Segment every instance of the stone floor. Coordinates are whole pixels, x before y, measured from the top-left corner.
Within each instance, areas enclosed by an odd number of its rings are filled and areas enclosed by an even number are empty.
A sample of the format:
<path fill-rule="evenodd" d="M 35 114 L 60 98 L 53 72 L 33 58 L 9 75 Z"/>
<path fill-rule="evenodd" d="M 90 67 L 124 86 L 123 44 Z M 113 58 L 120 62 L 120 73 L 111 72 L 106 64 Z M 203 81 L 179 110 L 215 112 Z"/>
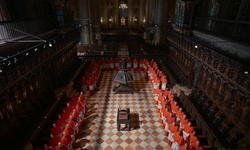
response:
<path fill-rule="evenodd" d="M 121 149 L 132 150 L 157 150 L 170 149 L 167 143 L 167 138 L 164 134 L 164 130 L 160 126 L 160 121 L 159 114 L 156 110 L 156 107 L 153 103 L 153 97 L 151 84 L 146 82 L 144 74 L 142 71 L 131 71 L 134 80 L 131 84 L 135 91 L 133 94 L 116 94 L 112 91 L 113 87 L 117 85 L 113 80 L 117 72 L 115 71 L 104 71 L 101 76 L 99 80 L 98 89 L 94 95 L 90 96 L 88 92 L 85 93 L 87 105 L 88 110 L 85 123 L 82 128 L 80 135 L 76 142 L 76 149 L 78 150 L 82 149 L 109 150 L 123 150 Z M 117 117 L 117 109 L 120 107 L 125 107 L 130 108 L 131 116 L 131 131 L 117 131 L 117 125 L 116 121 Z"/>

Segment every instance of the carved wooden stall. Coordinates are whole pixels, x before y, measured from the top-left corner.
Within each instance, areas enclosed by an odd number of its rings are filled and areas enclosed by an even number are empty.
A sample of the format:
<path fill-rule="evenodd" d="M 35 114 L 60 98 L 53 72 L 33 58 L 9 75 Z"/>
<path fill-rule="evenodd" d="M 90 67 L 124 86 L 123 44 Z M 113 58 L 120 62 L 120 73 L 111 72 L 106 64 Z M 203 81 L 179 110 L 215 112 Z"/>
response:
<path fill-rule="evenodd" d="M 192 77 L 187 75 L 192 71 L 197 74 L 197 82 L 192 82 L 195 83 L 193 92 L 190 98 L 190 104 L 183 100 L 184 105 L 187 109 L 188 113 L 196 120 L 197 126 L 210 128 L 210 131 L 204 132 L 208 139 L 209 146 L 231 147 L 242 148 L 245 146 L 250 146 L 247 141 L 250 141 L 249 130 L 250 132 L 250 126 L 246 125 L 250 123 L 249 112 L 250 82 L 250 77 L 248 73 L 249 69 L 244 62 L 232 58 L 194 41 L 192 39 L 181 36 L 177 33 L 170 31 L 167 36 L 167 40 L 171 46 L 169 54 L 178 68 L 176 68 L 177 75 L 182 78 L 184 73 L 186 81 L 188 78 L 193 79 Z M 188 58 L 191 58 L 192 65 L 187 65 Z M 198 70 L 196 70 L 195 66 L 200 66 Z M 200 115 L 201 119 L 196 117 Z M 179 73 L 178 70 L 182 70 Z M 222 143 L 220 144 L 216 144 L 214 143 Z"/>
<path fill-rule="evenodd" d="M 0 83 L 0 124 L 1 128 L 0 133 L 0 139 L 3 143 L 0 145 L 0 149 L 16 149 L 24 146 L 34 130 L 35 130 L 47 111 L 55 101 L 55 94 L 53 88 L 58 86 L 56 80 L 51 80 L 62 76 L 62 74 L 55 74 L 60 73 L 77 60 L 76 51 L 75 47 L 79 37 L 78 30 L 64 35 L 54 35 L 48 36 L 53 39 L 47 39 L 53 44 L 52 48 L 48 43 L 43 43 L 22 51 L 20 49 L 18 54 L 14 57 L 10 56 L 6 62 L 11 62 L 9 65 L 1 62 Z M 61 78 L 63 80 L 67 80 L 67 77 Z"/>

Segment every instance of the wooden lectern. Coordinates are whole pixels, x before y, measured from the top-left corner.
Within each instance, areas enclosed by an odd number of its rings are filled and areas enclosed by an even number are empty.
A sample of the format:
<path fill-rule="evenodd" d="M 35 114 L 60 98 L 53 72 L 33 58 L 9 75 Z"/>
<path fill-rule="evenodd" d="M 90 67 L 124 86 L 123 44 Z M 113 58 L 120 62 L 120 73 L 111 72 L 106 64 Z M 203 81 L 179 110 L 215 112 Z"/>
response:
<path fill-rule="evenodd" d="M 120 131 L 130 131 L 130 108 L 118 108 L 117 119 L 117 130 Z M 126 126 L 122 127 L 121 126 L 122 124 Z"/>

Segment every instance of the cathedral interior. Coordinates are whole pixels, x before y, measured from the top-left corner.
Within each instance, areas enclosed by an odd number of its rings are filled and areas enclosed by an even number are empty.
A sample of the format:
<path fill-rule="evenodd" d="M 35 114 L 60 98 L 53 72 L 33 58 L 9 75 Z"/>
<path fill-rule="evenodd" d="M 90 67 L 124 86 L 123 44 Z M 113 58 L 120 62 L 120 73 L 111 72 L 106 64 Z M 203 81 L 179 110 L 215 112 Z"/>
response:
<path fill-rule="evenodd" d="M 0 0 L 0 144 L 0 149 L 6 150 L 11 149 L 37 150 L 48 149 L 104 149 L 108 150 L 117 149 L 160 149 L 239 149 L 246 150 L 250 148 L 250 41 L 250 0 L 245 0 Z M 122 93 L 114 93 L 114 78 L 119 71 L 121 65 L 126 66 L 134 81 L 128 83 L 133 88 L 133 92 L 126 93 L 127 86 L 122 87 Z M 119 107 L 130 108 L 130 131 L 121 131 L 117 129 L 117 111 Z M 175 117 L 173 131 L 167 117 Z M 61 132 L 53 131 L 54 123 Z M 191 123 L 191 126 L 181 123 L 185 120 Z M 186 130 L 188 127 L 193 130 L 189 134 Z M 177 140 L 178 136 L 183 140 L 180 144 Z M 191 139 L 200 144 L 194 146 Z M 67 112 L 70 114 L 60 122 Z M 71 131 L 70 124 L 74 124 Z M 165 115 L 165 111 L 171 115 Z"/>

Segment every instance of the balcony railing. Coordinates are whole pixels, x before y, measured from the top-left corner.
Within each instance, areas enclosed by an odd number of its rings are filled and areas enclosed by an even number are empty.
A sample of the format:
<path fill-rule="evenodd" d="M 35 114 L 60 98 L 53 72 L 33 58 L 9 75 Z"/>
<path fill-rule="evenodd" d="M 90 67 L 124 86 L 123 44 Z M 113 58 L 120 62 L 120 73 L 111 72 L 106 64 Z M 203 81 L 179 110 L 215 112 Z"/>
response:
<path fill-rule="evenodd" d="M 225 20 L 220 19 L 208 18 L 196 17 L 194 23 L 194 28 L 198 30 L 205 31 L 212 34 L 218 35 L 234 40 L 241 42 L 248 43 L 250 40 L 250 22 L 239 21 Z"/>
<path fill-rule="evenodd" d="M 43 20 L 29 20 L 27 21 L 10 21 L 0 22 L 0 44 L 6 43 L 4 42 L 8 40 L 18 39 L 32 35 L 34 35 L 50 30 L 51 26 L 50 28 Z"/>

